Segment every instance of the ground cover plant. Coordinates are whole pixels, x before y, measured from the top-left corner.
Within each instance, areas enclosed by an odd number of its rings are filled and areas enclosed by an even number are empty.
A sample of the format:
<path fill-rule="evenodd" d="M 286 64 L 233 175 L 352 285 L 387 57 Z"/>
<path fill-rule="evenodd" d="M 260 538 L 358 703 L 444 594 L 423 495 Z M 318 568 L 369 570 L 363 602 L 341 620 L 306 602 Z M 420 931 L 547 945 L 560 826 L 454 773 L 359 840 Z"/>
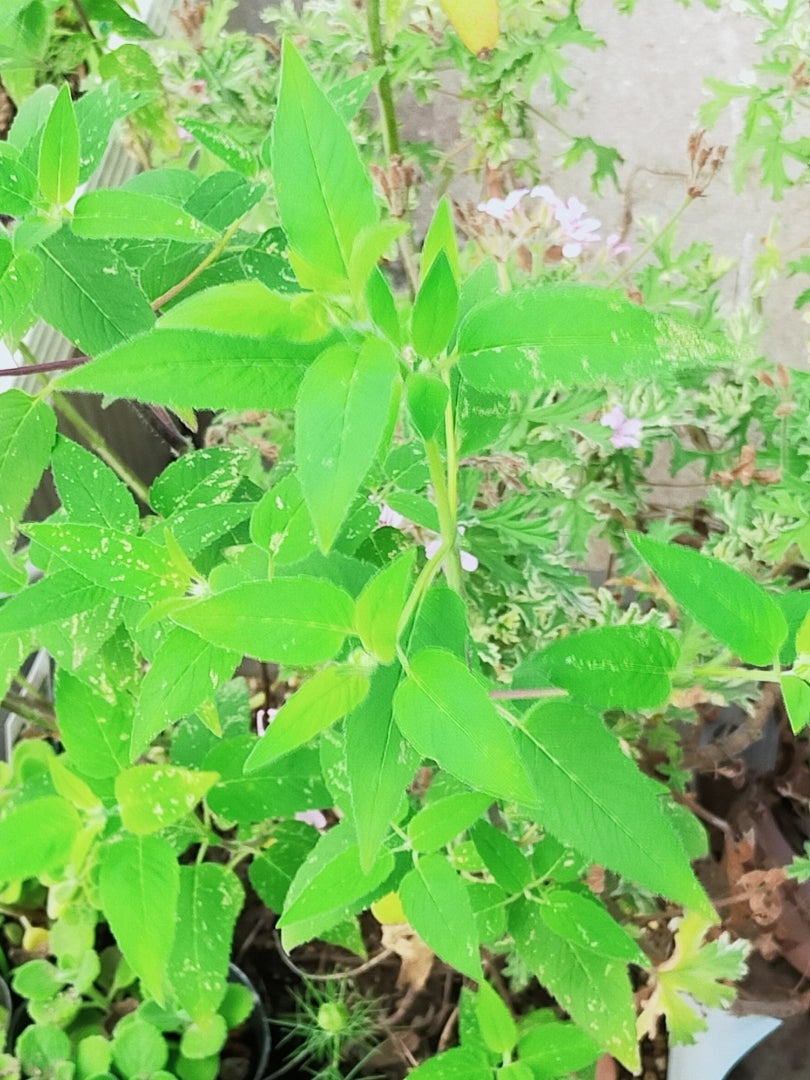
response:
<path fill-rule="evenodd" d="M 97 0 L 68 8 L 39 3 L 10 5 L 1 74 L 17 113 L 0 148 L 0 328 L 42 383 L 0 393 L 0 672 L 5 703 L 33 733 L 0 768 L 0 879 L 7 940 L 22 959 L 11 984 L 34 1005 L 25 1044 L 44 1039 L 55 1077 L 108 1075 L 132 1029 L 156 1048 L 167 1013 L 184 1033 L 179 1051 L 155 1049 L 149 1076 L 213 1077 L 232 1017 L 227 975 L 234 927 L 249 888 L 275 913 L 284 955 L 316 938 L 365 955 L 364 911 L 418 989 L 435 955 L 465 982 L 458 1001 L 458 1045 L 411 1064 L 420 1078 L 587 1076 L 605 1055 L 637 1072 L 640 1040 L 665 1020 L 671 1040 L 690 1041 L 703 1024 L 694 1004 L 729 1005 L 750 944 L 790 954 L 776 914 L 758 938 L 739 913 L 788 886 L 786 870 L 742 883 L 754 854 L 693 787 L 695 761 L 718 769 L 757 736 L 779 691 L 799 770 L 810 699 L 805 374 L 766 364 L 752 343 L 757 311 L 722 312 L 717 284 L 726 267 L 705 244 L 679 248 L 674 221 L 639 237 L 608 236 L 577 196 L 561 197 L 512 145 L 527 132 L 530 88 L 547 79 L 557 103 L 568 97 L 563 49 L 599 44 L 567 4 L 387 5 L 320 4 L 272 12 L 277 38 L 222 34 L 229 6 L 183 10 L 186 46 L 168 51 L 124 8 Z M 752 4 L 764 24 L 762 84 L 718 85 L 704 121 L 744 94 L 751 118 L 734 162 L 755 163 L 776 194 L 806 178 L 807 142 L 790 128 L 809 94 L 799 58 L 808 20 L 797 4 Z M 446 61 L 466 80 L 472 160 L 487 178 L 479 204 L 437 199 L 424 237 L 408 224 L 419 168 L 436 177 L 449 166 L 439 146 L 412 151 L 399 140 L 397 88 L 430 94 Z M 183 451 L 148 485 L 76 413 L 74 393 L 138 400 Z M 353 1013 L 345 998 L 311 995 L 300 1003 L 326 1075 L 340 1076 Z M 650 503 L 647 471 L 659 446 L 670 448 L 673 472 L 699 462 L 706 485 L 699 505 L 678 517 Z M 138 983 L 145 1002 L 116 1035 L 74 1026 L 82 998 Z M 144 170 L 118 187 L 85 189 L 118 122 Z M 687 145 L 688 183 L 678 217 L 707 192 L 727 153 L 699 131 Z M 718 860 L 700 817 L 719 827 L 737 861 L 735 906 L 727 920 L 707 867 Z M 747 716 L 736 744 L 704 746 L 694 734 L 699 711 L 729 706 Z M 78 356 L 41 365 L 21 338 L 38 316 L 66 336 Z M 576 134 L 568 158 L 593 157 L 593 188 L 617 181 L 618 153 Z M 47 649 L 55 670 L 52 703 L 27 683 L 23 664 L 35 648 Z M 45 522 L 26 520 L 27 503 L 49 469 L 60 506 Z M 595 538 L 611 545 L 612 580 L 594 583 L 585 571 Z M 92 947 L 106 932 L 130 982 L 110 982 Z M 535 977 L 557 1003 L 516 1010 L 511 994 Z M 347 76 L 338 53 L 311 41 L 333 42 L 368 62 Z M 90 450 L 57 431 L 57 414 L 80 426 Z M 667 927 L 667 948 L 656 953 L 650 928 Z M 246 659 L 259 665 L 250 680 L 232 677 Z M 428 966 L 420 977 L 407 959 L 414 946 Z M 379 126 L 363 108 L 372 93 L 379 97 Z M 264 82 L 248 77 L 272 57 Z M 10 1075 L 25 1055 L 9 1047 Z M 802 253 L 786 269 L 807 271 Z"/>

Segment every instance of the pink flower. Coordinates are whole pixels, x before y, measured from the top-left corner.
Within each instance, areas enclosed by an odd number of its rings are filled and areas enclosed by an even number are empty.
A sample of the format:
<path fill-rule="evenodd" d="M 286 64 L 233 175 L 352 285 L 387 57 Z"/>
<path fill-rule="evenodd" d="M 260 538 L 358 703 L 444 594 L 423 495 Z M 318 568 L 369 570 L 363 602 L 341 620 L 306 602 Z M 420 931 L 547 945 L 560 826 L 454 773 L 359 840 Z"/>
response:
<path fill-rule="evenodd" d="M 575 258 L 582 253 L 584 245 L 599 241 L 598 231 L 602 223 L 596 218 L 586 217 L 587 207 L 574 195 L 565 202 L 559 198 L 548 185 L 537 185 L 530 192 L 531 198 L 539 198 L 553 209 L 555 218 L 562 234 L 562 254 L 568 258 Z"/>
<path fill-rule="evenodd" d="M 611 257 L 616 257 L 622 254 L 629 253 L 632 249 L 631 245 L 622 241 L 620 233 L 611 233 L 606 240 L 606 246 Z"/>
<path fill-rule="evenodd" d="M 328 826 L 328 822 L 324 814 L 319 810 L 308 810 L 295 813 L 294 819 L 308 824 L 322 832 Z"/>
<path fill-rule="evenodd" d="M 511 192 L 503 199 L 493 197 L 486 201 L 478 204 L 477 209 L 500 222 L 504 222 L 512 216 L 515 209 L 521 200 L 528 192 L 528 188 L 521 188 Z"/>
<path fill-rule="evenodd" d="M 407 519 L 386 504 L 382 504 L 380 508 L 379 518 L 377 523 L 378 527 L 386 526 L 397 529 L 401 529 L 407 523 Z"/>
<path fill-rule="evenodd" d="M 627 418 L 621 405 L 617 405 L 609 412 L 603 415 L 601 422 L 602 426 L 611 428 L 613 432 L 610 439 L 611 443 L 618 449 L 629 448 L 639 448 L 643 424 L 642 420 L 635 418 Z"/>
<path fill-rule="evenodd" d="M 177 125 L 177 135 L 181 142 L 189 143 L 194 141 L 194 136 L 184 127 L 180 125 Z"/>
<path fill-rule="evenodd" d="M 473 572 L 479 567 L 479 560 L 471 553 L 463 550 L 459 552 L 460 562 L 462 569 L 468 572 Z M 425 555 L 430 560 L 438 551 L 442 543 L 442 538 L 437 536 L 425 544 Z M 466 527 L 462 525 L 458 527 L 459 535 L 463 536 Z"/>

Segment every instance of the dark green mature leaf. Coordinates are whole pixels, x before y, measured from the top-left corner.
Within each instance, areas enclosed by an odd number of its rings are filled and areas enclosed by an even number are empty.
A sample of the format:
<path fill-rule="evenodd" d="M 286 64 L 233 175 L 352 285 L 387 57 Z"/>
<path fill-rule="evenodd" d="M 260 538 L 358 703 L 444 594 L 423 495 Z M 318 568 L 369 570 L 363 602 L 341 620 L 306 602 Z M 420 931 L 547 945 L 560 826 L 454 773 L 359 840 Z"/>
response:
<path fill-rule="evenodd" d="M 293 577 L 238 585 L 174 613 L 173 620 L 207 640 L 228 649 L 263 660 L 309 666 L 331 659 L 336 655 L 352 627 L 354 605 L 348 593 L 327 580 L 305 577 Z"/>
<path fill-rule="evenodd" d="M 73 842 L 79 833 L 82 823 L 74 807 L 65 800 L 56 796 L 48 795 L 21 804 L 8 811 L 0 820 L 0 882 L 7 883 L 38 877 L 49 872 L 55 872 L 69 861 Z"/>
<path fill-rule="evenodd" d="M 361 910 L 374 900 L 381 886 L 394 870 L 394 856 L 386 849 L 381 849 L 368 873 L 361 868 L 358 846 L 351 828 L 344 822 L 322 836 L 295 876 L 287 894 L 284 911 L 278 923 L 282 931 L 282 943 L 288 951 L 297 945 L 307 941 Z"/>
<path fill-rule="evenodd" d="M 459 313 L 459 290 L 450 261 L 444 250 L 440 250 L 435 256 L 417 294 L 411 320 L 411 329 L 413 344 L 418 354 L 429 359 L 435 358 L 446 349 L 453 335 Z"/>
<path fill-rule="evenodd" d="M 71 224 L 74 233 L 79 236 L 97 239 L 127 237 L 165 239 L 197 244 L 217 239 L 217 232 L 171 202 L 156 196 L 118 189 L 91 191 L 78 199 Z"/>
<path fill-rule="evenodd" d="M 662 802 L 663 788 L 645 776 L 627 756 L 596 714 L 575 702 L 561 700 L 541 703 L 529 712 L 518 738 L 522 756 L 536 791 L 531 802 L 538 806 L 539 819 L 554 836 L 589 858 L 662 895 L 714 917 L 710 903 L 694 875 L 682 845 Z"/>
<path fill-rule="evenodd" d="M 361 865 L 367 872 L 388 833 L 391 821 L 397 819 L 397 813 L 403 802 L 405 790 L 412 779 L 418 764 L 418 756 L 405 741 L 393 719 L 392 706 L 393 696 L 401 674 L 398 664 L 377 668 L 373 675 L 368 696 L 345 720 L 345 765 L 353 822 L 358 842 Z"/>
<path fill-rule="evenodd" d="M 175 935 L 179 885 L 179 869 L 174 851 L 168 842 L 156 836 L 123 836 L 102 847 L 99 852 L 99 891 L 104 914 L 127 963 L 138 976 L 150 994 L 161 1004 L 164 999 L 164 981 Z"/>
<path fill-rule="evenodd" d="M 604 906 L 592 895 L 570 889 L 550 889 L 543 895 L 540 911 L 541 918 L 552 931 L 578 947 L 594 951 L 607 958 L 635 964 L 642 967 L 648 966 L 648 959 L 634 940 L 608 913 Z"/>
<path fill-rule="evenodd" d="M 226 992 L 228 966 L 232 948 L 234 926 L 245 899 L 244 888 L 232 869 L 210 862 L 180 868 L 177 930 L 169 962 L 169 979 L 179 1002 L 195 1021 L 200 1022 L 217 1011 Z"/>
<path fill-rule="evenodd" d="M 671 688 L 670 675 L 677 665 L 680 645 L 674 635 L 653 626 L 624 625 L 586 630 L 557 640 L 524 663 L 515 674 L 513 684 L 516 688 L 551 685 L 563 688 L 572 695 L 600 709 L 619 708 L 630 709 L 653 708 L 667 701 Z"/>
<path fill-rule="evenodd" d="M 670 372 L 677 366 L 703 366 L 730 358 L 730 345 L 703 336 L 693 327 L 648 311 L 613 292 L 585 285 L 562 285 L 513 291 L 481 303 L 470 312 L 459 329 L 460 374 L 480 391 L 496 394 L 515 392 L 527 394 L 557 384 L 580 386 L 603 381 L 623 382 Z"/>
<path fill-rule="evenodd" d="M 534 876 L 526 856 L 515 843 L 503 832 L 484 819 L 475 822 L 469 832 L 477 851 L 497 884 L 511 894 L 519 894 L 527 887 Z"/>
<path fill-rule="evenodd" d="M 136 530 L 139 520 L 138 507 L 130 491 L 107 465 L 85 448 L 67 438 L 59 437 L 51 459 L 51 467 L 58 494 L 71 522 L 77 524 L 96 524 L 127 532 Z"/>
<path fill-rule="evenodd" d="M 51 203 L 58 206 L 66 204 L 73 195 L 78 184 L 80 153 L 78 129 L 73 109 L 69 86 L 64 83 L 54 102 L 44 129 L 40 150 L 38 175 L 39 187 L 44 197 Z"/>
<path fill-rule="evenodd" d="M 90 363 L 75 369 L 60 379 L 60 388 L 94 391 L 151 402 L 160 402 L 172 408 L 253 408 L 285 409 L 292 406 L 305 371 L 323 347 L 320 343 L 294 342 L 200 329 L 157 328 L 153 332 L 122 344 Z"/>
<path fill-rule="evenodd" d="M 245 765 L 246 772 L 252 772 L 307 743 L 323 730 L 358 706 L 369 691 L 369 677 L 362 672 L 346 667 L 329 666 L 318 672 L 285 701 L 272 723 L 252 752 Z"/>
<path fill-rule="evenodd" d="M 475 919 L 465 885 L 443 855 L 429 854 L 420 858 L 414 869 L 403 878 L 399 890 L 401 902 L 409 923 L 440 958 L 468 977 L 481 981 L 483 975 L 479 953 Z"/>
<path fill-rule="evenodd" d="M 86 353 L 93 354 L 109 349 L 151 328 L 155 320 L 155 316 L 146 298 L 133 282 L 123 262 L 104 241 L 82 239 L 73 235 L 69 227 L 65 226 L 39 245 L 43 266 L 42 284 L 35 300 L 36 311 L 48 322 Z"/>
<path fill-rule="evenodd" d="M 61 738 L 65 748 L 86 776 L 99 779 L 116 776 L 129 765 L 133 718 L 132 700 L 125 694 L 117 695 L 112 702 L 61 667 L 57 675 L 55 687 L 55 703 L 59 721 Z"/>
<path fill-rule="evenodd" d="M 411 658 L 408 677 L 399 687 L 394 698 L 394 715 L 401 731 L 421 755 L 432 758 L 450 773 L 477 789 L 501 798 L 531 803 L 536 801 L 534 791 L 508 725 L 501 717 L 488 696 L 486 688 L 455 656 L 441 649 L 424 649 Z"/>
<path fill-rule="evenodd" d="M 398 386 L 398 364 L 392 348 L 380 339 L 368 338 L 358 351 L 347 345 L 337 345 L 323 353 L 309 369 L 303 379 L 297 401 L 296 454 L 299 482 L 313 520 L 322 551 L 330 548 L 355 498 L 358 489 L 377 455 L 384 435 L 389 428 L 389 410 Z"/>
<path fill-rule="evenodd" d="M 173 561 L 168 550 L 145 538 L 98 525 L 62 523 L 58 524 L 42 523 L 26 525 L 25 532 L 38 544 L 53 554 L 68 567 L 93 582 L 121 596 L 151 602 L 183 596 L 189 580 Z"/>
<path fill-rule="evenodd" d="M 765 666 L 773 663 L 787 635 L 787 623 L 776 601 L 759 585 L 734 567 L 681 545 L 665 544 L 634 533 L 630 538 L 635 548 L 660 579 L 676 601 L 701 625 L 748 663 Z"/>
<path fill-rule="evenodd" d="M 635 1030 L 636 1011 L 626 963 L 609 959 L 590 949 L 584 948 L 554 933 L 546 926 L 537 905 L 526 899 L 519 899 L 510 910 L 510 928 L 518 954 L 574 1020 L 601 1047 L 612 1054 L 633 1073 L 639 1068 L 639 1054 Z"/>
<path fill-rule="evenodd" d="M 272 155 L 275 191 L 281 223 L 287 236 L 296 273 L 302 286 L 347 289 L 351 254 L 358 234 L 377 223 L 377 210 L 371 183 L 349 131 L 322 90 L 318 87 L 291 42 L 288 38 L 284 43 L 279 101 L 272 134 Z"/>
<path fill-rule="evenodd" d="M 12 387 L 0 395 L 0 546 L 7 546 L 14 537 L 16 527 L 47 464 L 55 436 L 56 422 L 52 410 L 43 402 Z"/>

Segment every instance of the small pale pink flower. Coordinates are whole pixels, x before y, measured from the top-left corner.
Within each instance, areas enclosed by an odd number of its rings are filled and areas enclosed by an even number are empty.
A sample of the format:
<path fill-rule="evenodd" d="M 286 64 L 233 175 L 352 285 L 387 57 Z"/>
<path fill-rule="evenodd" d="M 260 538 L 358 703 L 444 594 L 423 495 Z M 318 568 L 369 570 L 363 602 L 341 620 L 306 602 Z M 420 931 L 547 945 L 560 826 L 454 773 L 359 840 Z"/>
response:
<path fill-rule="evenodd" d="M 601 422 L 602 426 L 611 428 L 613 433 L 610 440 L 614 447 L 618 449 L 631 448 L 639 448 L 643 425 L 642 419 L 634 418 L 627 418 L 621 405 L 617 405 L 609 412 L 603 415 Z"/>
<path fill-rule="evenodd" d="M 386 504 L 382 504 L 380 508 L 379 518 L 377 523 L 378 527 L 386 526 L 397 529 L 401 529 L 407 523 L 407 519 Z"/>
<path fill-rule="evenodd" d="M 571 196 L 566 203 L 556 195 L 548 185 L 537 185 L 530 192 L 531 197 L 540 199 L 553 209 L 555 219 L 562 235 L 562 254 L 568 258 L 575 258 L 582 253 L 584 245 L 598 241 L 598 231 L 602 223 L 596 218 L 586 217 L 587 208 L 577 197 Z"/>
<path fill-rule="evenodd" d="M 631 245 L 622 241 L 620 233 L 611 233 L 606 240 L 606 245 L 609 255 L 613 257 L 617 257 L 622 254 L 629 253 L 632 249 Z"/>
<path fill-rule="evenodd" d="M 296 820 L 306 823 L 321 831 L 327 828 L 328 822 L 324 814 L 319 810 L 308 810 L 297 812 L 294 816 Z"/>
<path fill-rule="evenodd" d="M 177 125 L 177 133 L 178 137 L 181 142 L 189 143 L 194 141 L 194 137 L 186 128 L 181 125 Z"/>
<path fill-rule="evenodd" d="M 486 201 L 478 204 L 477 209 L 500 222 L 505 222 L 511 217 L 522 198 L 527 194 L 529 189 L 521 188 L 511 192 L 502 199 L 493 197 Z"/>

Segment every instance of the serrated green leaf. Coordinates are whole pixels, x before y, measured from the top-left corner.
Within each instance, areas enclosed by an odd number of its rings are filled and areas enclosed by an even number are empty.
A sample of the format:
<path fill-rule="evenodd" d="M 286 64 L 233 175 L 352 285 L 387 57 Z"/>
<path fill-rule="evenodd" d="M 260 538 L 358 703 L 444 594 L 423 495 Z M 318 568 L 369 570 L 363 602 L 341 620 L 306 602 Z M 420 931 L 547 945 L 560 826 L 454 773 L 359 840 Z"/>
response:
<path fill-rule="evenodd" d="M 189 580 L 175 565 L 166 549 L 145 538 L 99 525 L 59 523 L 26 524 L 25 532 L 38 544 L 56 556 L 59 561 L 87 579 L 121 596 L 151 602 L 183 596 Z"/>
<path fill-rule="evenodd" d="M 535 706 L 525 718 L 518 739 L 525 765 L 535 787 L 534 800 L 543 824 L 557 839 L 575 848 L 589 859 L 606 866 L 660 894 L 713 917 L 713 911 L 690 866 L 687 856 L 662 804 L 663 789 L 639 771 L 595 713 L 571 701 L 549 701 Z"/>
<path fill-rule="evenodd" d="M 424 649 L 411 658 L 408 677 L 399 687 L 394 698 L 394 712 L 397 724 L 402 732 L 420 754 L 434 759 L 446 770 L 474 788 L 501 798 L 531 803 L 535 801 L 534 792 L 508 726 L 489 699 L 485 686 L 453 655 L 441 649 Z"/>
<path fill-rule="evenodd" d="M 281 565 L 297 562 L 312 553 L 316 548 L 315 530 L 297 478 L 294 473 L 285 477 L 264 495 L 252 514 L 250 526 L 250 533 L 253 543 L 269 552 L 274 564 Z"/>
<path fill-rule="evenodd" d="M 361 161 L 352 137 L 326 96 L 313 79 L 288 37 L 284 42 L 278 107 L 272 132 L 272 155 L 275 193 L 282 226 L 288 239 L 297 276 L 304 287 L 340 288 L 348 285 L 350 260 L 356 239 L 363 230 L 377 224 L 377 211 L 370 179 Z"/>
<path fill-rule="evenodd" d="M 297 873 L 287 894 L 284 911 L 278 924 L 282 931 L 282 942 L 287 950 L 314 937 L 367 906 L 394 869 L 394 858 L 390 851 L 382 849 L 368 872 L 364 872 L 360 864 L 358 847 L 352 832 L 344 823 L 324 834 Z"/>
<path fill-rule="evenodd" d="M 553 1017 L 546 1022 L 537 1024 L 521 1036 L 518 1046 L 519 1059 L 528 1064 L 535 1080 L 557 1080 L 560 1076 L 583 1070 L 595 1062 L 600 1055 L 600 1050 L 595 1041 L 573 1023 L 560 1023 Z M 527 1019 L 531 1020 L 535 1014 L 529 1014 Z"/>
<path fill-rule="evenodd" d="M 432 360 L 445 350 L 452 338 L 459 312 L 459 295 L 458 286 L 449 260 L 444 251 L 439 251 L 434 258 L 417 294 L 411 320 L 412 341 L 418 355 Z"/>
<path fill-rule="evenodd" d="M 98 457 L 70 439 L 59 437 L 51 459 L 51 468 L 59 497 L 71 523 L 107 526 L 120 531 L 130 532 L 136 530 L 139 520 L 138 507 L 130 491 Z"/>
<path fill-rule="evenodd" d="M 636 1013 L 630 981 L 625 963 L 608 959 L 591 950 L 583 948 L 553 933 L 538 916 L 536 906 L 530 900 L 520 899 L 511 907 L 509 924 L 518 954 L 580 1027 L 603 1049 L 611 1053 L 632 1072 L 638 1071 L 640 1061 L 635 1029 Z"/>
<path fill-rule="evenodd" d="M 644 967 L 650 966 L 647 958 L 633 939 L 608 913 L 606 909 L 595 898 L 571 889 L 551 889 L 543 894 L 539 912 L 544 923 L 556 934 L 583 949 L 593 951 L 605 957 Z"/>
<path fill-rule="evenodd" d="M 369 870 L 403 801 L 404 793 L 418 765 L 418 757 L 404 740 L 393 718 L 392 699 L 401 674 L 398 665 L 378 668 L 373 674 L 368 697 L 345 719 L 345 767 L 353 822 L 358 842 L 361 866 Z"/>
<path fill-rule="evenodd" d="M 169 962 L 170 983 L 180 1003 L 197 1023 L 216 1012 L 224 998 L 235 923 L 244 902 L 245 892 L 233 869 L 210 862 L 180 868 L 177 929 Z"/>
<path fill-rule="evenodd" d="M 303 821 L 287 820 L 278 823 L 273 832 L 272 843 L 253 858 L 249 866 L 250 882 L 265 905 L 277 913 L 282 910 L 287 892 L 293 879 L 306 858 L 318 841 L 318 831 Z"/>
<path fill-rule="evenodd" d="M 217 232 L 174 204 L 156 196 L 118 189 L 90 191 L 77 200 L 71 225 L 74 234 L 85 238 L 102 239 L 129 237 L 153 239 L 165 239 L 197 244 L 218 239 Z"/>
<path fill-rule="evenodd" d="M 175 933 L 179 887 L 179 869 L 174 851 L 167 841 L 155 836 L 125 836 L 99 848 L 99 889 L 103 912 L 127 963 L 138 976 L 150 994 L 161 1004 L 164 1000 L 164 981 Z"/>
<path fill-rule="evenodd" d="M 193 771 L 169 765 L 140 764 L 125 769 L 115 777 L 115 791 L 124 828 L 137 835 L 147 835 L 177 823 L 190 814 L 220 777 L 214 772 Z"/>
<path fill-rule="evenodd" d="M 201 601 L 174 614 L 173 620 L 207 640 L 228 649 L 263 660 L 309 666 L 331 659 L 336 655 L 352 626 L 354 605 L 348 593 L 326 580 L 304 577 L 292 577 L 239 585 Z"/>
<path fill-rule="evenodd" d="M 195 218 L 216 230 L 223 230 L 244 215 L 261 201 L 266 189 L 265 184 L 253 182 L 237 172 L 221 171 L 207 176 L 185 203 L 185 209 Z"/>
<path fill-rule="evenodd" d="M 412 871 L 405 875 L 399 887 L 400 899 L 409 923 L 440 958 L 470 978 L 481 980 L 483 976 L 479 953 L 475 920 L 469 898 L 462 880 L 449 864 L 443 855 L 429 854 L 421 857 Z"/>
<path fill-rule="evenodd" d="M 573 696 L 600 709 L 622 708 L 630 710 L 656 707 L 666 702 L 671 690 L 670 674 L 676 669 L 680 649 L 675 635 L 651 626 L 623 625 L 585 630 L 557 640 L 522 664 L 515 674 L 513 684 L 516 688 L 551 685 L 563 688 Z"/>
<path fill-rule="evenodd" d="M 632 534 L 629 539 L 641 556 L 656 574 L 673 597 L 697 622 L 736 653 L 742 660 L 755 665 L 772 665 L 787 634 L 787 623 L 775 600 L 759 585 L 734 567 L 681 545 L 660 543 L 638 534 Z"/>
<path fill-rule="evenodd" d="M 242 482 L 247 462 L 244 452 L 225 447 L 214 447 L 198 450 L 184 455 L 168 465 L 152 484 L 149 496 L 152 508 L 167 519 L 181 512 L 228 501 Z"/>
<path fill-rule="evenodd" d="M 441 799 L 420 809 L 409 822 L 407 831 L 410 843 L 414 850 L 420 852 L 428 852 L 435 851 L 451 842 L 457 836 L 475 822 L 491 803 L 491 797 L 477 792 L 461 792 Z"/>
<path fill-rule="evenodd" d="M 72 845 L 83 825 L 75 808 L 64 799 L 54 795 L 46 795 L 15 806 L 0 817 L 0 882 L 8 883 L 29 878 L 37 878 L 47 873 L 54 873 L 65 866 L 70 859 Z"/>
<path fill-rule="evenodd" d="M 161 403 L 175 409 L 198 408 L 261 408 L 282 409 L 291 407 L 305 372 L 321 348 L 317 343 L 293 342 L 199 329 L 156 328 L 153 332 L 127 342 L 61 377 L 60 388 L 102 392 L 116 396 Z"/>
<path fill-rule="evenodd" d="M 14 537 L 16 527 L 48 462 L 56 431 L 55 417 L 48 405 L 12 387 L 0 395 L 0 546 L 8 546 Z"/>
<path fill-rule="evenodd" d="M 125 693 L 110 701 L 74 676 L 60 667 L 55 684 L 55 703 L 59 722 L 61 738 L 65 748 L 86 776 L 97 779 L 116 776 L 129 764 L 133 719 L 131 700 Z"/>
<path fill-rule="evenodd" d="M 486 820 L 477 820 L 470 830 L 470 835 L 477 850 L 496 883 L 510 894 L 521 894 L 533 878 L 531 867 L 526 857 L 509 837 Z"/>
<path fill-rule="evenodd" d="M 677 366 L 697 367 L 730 359 L 730 345 L 705 337 L 692 326 L 650 312 L 613 292 L 585 285 L 558 285 L 514 291 L 476 305 L 459 327 L 460 374 L 480 391 L 495 394 L 515 392 L 526 394 L 555 385 L 588 385 L 608 380 L 621 383 L 671 372 Z"/>
<path fill-rule="evenodd" d="M 31 212 L 38 195 L 38 185 L 36 176 L 23 162 L 19 151 L 7 142 L 0 142 L 0 213 L 19 217 L 23 217 Z"/>
<path fill-rule="evenodd" d="M 54 102 L 45 126 L 40 147 L 38 175 L 39 187 L 45 199 L 57 206 L 64 206 L 73 195 L 78 184 L 80 155 L 79 136 L 68 84 L 64 83 Z"/>
<path fill-rule="evenodd" d="M 517 1026 L 506 1004 L 497 992 L 487 982 L 480 982 L 476 1001 L 478 1021 L 483 1039 L 490 1052 L 501 1055 L 510 1055 L 517 1041 Z"/>
<path fill-rule="evenodd" d="M 396 654 L 397 630 L 407 596 L 415 558 L 415 549 L 411 548 L 376 574 L 363 589 L 355 603 L 355 628 L 365 648 L 384 664 L 390 663 Z"/>
<path fill-rule="evenodd" d="M 145 296 L 134 283 L 123 262 L 105 241 L 79 239 L 65 226 L 44 241 L 39 247 L 43 268 L 42 284 L 35 299 L 36 312 L 88 355 L 95 355 L 149 329 L 154 324 L 155 316 Z"/>
<path fill-rule="evenodd" d="M 370 681 L 367 675 L 353 669 L 330 666 L 318 672 L 301 686 L 283 705 L 245 763 L 245 772 L 252 772 L 307 743 L 324 729 L 356 708 L 368 693 Z"/>
<path fill-rule="evenodd" d="M 229 134 L 222 124 L 205 122 L 189 117 L 179 117 L 178 123 L 232 170 L 250 177 L 256 173 L 258 158 L 238 140 Z"/>
<path fill-rule="evenodd" d="M 339 345 L 325 351 L 305 373 L 297 399 L 296 454 L 299 482 L 313 520 L 322 551 L 329 550 L 355 498 L 357 491 L 379 451 L 382 439 L 388 428 L 389 409 L 398 387 L 398 364 L 392 348 L 380 339 L 368 338 L 358 352 L 347 345 Z"/>

